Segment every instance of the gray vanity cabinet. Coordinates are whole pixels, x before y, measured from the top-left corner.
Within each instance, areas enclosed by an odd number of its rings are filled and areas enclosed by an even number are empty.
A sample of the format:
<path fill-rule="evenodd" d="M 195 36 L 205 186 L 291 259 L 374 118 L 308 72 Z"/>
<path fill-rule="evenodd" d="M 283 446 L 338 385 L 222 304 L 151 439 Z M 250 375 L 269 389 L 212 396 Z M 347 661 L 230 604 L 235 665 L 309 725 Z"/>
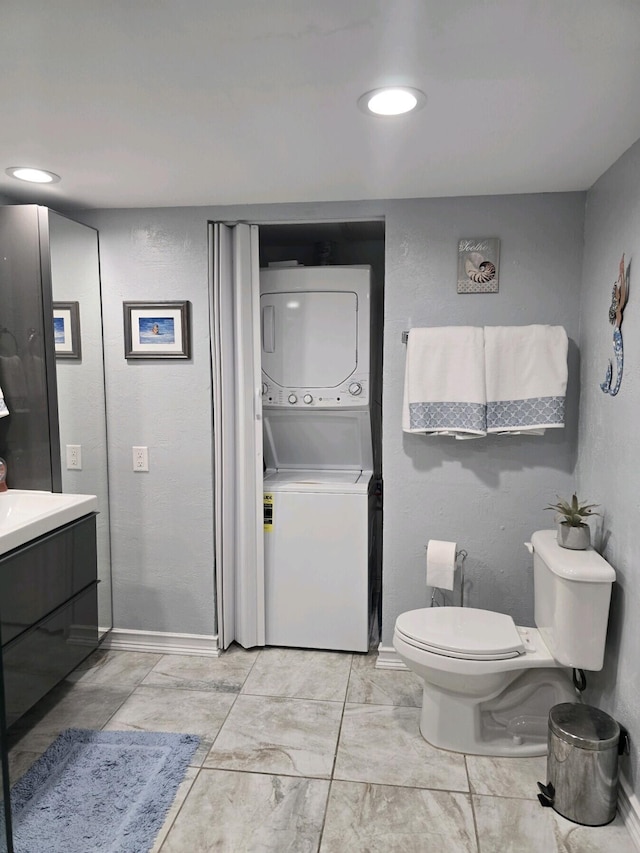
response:
<path fill-rule="evenodd" d="M 85 659 L 98 646 L 96 527 L 95 514 L 91 514 L 55 530 L 0 557 L 0 611 L 6 718 L 9 727 Z"/>

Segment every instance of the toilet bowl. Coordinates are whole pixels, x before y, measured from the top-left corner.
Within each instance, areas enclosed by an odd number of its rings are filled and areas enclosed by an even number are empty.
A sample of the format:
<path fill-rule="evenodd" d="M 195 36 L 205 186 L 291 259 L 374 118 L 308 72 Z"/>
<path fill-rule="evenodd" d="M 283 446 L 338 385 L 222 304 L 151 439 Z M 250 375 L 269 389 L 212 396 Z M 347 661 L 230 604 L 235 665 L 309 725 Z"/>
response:
<path fill-rule="evenodd" d="M 409 611 L 398 616 L 392 642 L 401 660 L 423 680 L 423 699 L 419 731 L 435 747 L 472 754 L 500 756 L 544 755 L 547 750 L 548 712 L 556 704 L 576 701 L 577 695 L 570 676 L 572 668 L 595 671 L 602 668 L 612 582 L 616 579 L 614 569 L 592 548 L 577 553 L 557 546 L 555 530 L 534 532 L 528 547 L 533 555 L 535 600 L 534 611 L 536 627 L 520 627 L 506 614 L 473 608 L 435 607 Z"/>
<path fill-rule="evenodd" d="M 576 701 L 576 694 L 567 670 L 555 661 L 537 629 L 516 626 L 510 616 L 472 608 L 439 607 L 406 612 L 397 619 L 393 642 L 399 658 L 423 680 L 423 700 L 419 730 L 427 741 L 437 747 L 467 754 L 529 756 L 546 754 L 548 710 L 557 703 Z"/>

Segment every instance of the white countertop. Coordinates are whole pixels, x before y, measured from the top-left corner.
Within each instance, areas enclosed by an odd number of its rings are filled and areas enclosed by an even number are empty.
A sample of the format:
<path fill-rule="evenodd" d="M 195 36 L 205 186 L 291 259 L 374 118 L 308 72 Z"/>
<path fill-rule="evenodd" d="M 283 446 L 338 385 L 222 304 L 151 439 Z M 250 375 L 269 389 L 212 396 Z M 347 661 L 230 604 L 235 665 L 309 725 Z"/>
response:
<path fill-rule="evenodd" d="M 88 514 L 97 511 L 97 497 L 92 495 L 63 494 L 42 491 L 10 489 L 0 493 L 0 556 L 39 537 Z"/>

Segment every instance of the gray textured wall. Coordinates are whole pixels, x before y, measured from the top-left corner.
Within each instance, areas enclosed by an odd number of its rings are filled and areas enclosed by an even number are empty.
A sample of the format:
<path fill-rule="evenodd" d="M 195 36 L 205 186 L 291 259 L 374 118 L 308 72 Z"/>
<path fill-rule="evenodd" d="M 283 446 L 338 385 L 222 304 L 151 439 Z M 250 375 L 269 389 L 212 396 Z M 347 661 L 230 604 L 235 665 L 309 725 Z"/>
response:
<path fill-rule="evenodd" d="M 603 517 L 597 521 L 598 545 L 617 573 L 609 625 L 608 649 L 603 672 L 588 680 L 594 687 L 587 695 L 589 700 L 606 710 L 630 729 L 632 749 L 630 760 L 624 759 L 625 772 L 639 796 L 638 755 L 640 684 L 638 677 L 638 651 L 640 647 L 640 578 L 638 572 L 638 532 L 640 528 L 640 434 L 636 422 L 640 409 L 640 291 L 637 286 L 640 274 L 640 141 L 630 149 L 601 177 L 587 195 L 580 340 L 582 355 L 582 380 L 579 443 L 578 480 L 581 495 L 600 504 Z M 608 362 L 613 355 L 612 328 L 607 319 L 612 287 L 618 276 L 618 267 L 623 252 L 630 266 L 630 295 L 622 326 L 625 368 L 620 392 L 614 397 L 604 394 L 599 386 L 604 379 Z"/>
<path fill-rule="evenodd" d="M 430 538 L 456 541 L 470 553 L 466 562 L 467 604 L 508 613 L 520 624 L 533 624 L 532 560 L 522 545 L 536 529 L 553 526 L 552 513 L 542 511 L 549 500 L 572 489 L 576 449 L 578 382 L 577 338 L 584 199 L 583 193 L 403 201 L 388 204 L 383 393 L 383 466 L 385 486 L 383 585 L 383 645 L 391 645 L 394 622 L 400 612 L 426 604 L 425 545 Z M 571 341 L 567 428 L 548 432 L 544 437 L 499 436 L 471 441 L 404 435 L 400 428 L 405 349 L 401 342 L 401 331 L 412 326 L 467 325 L 516 325 L 535 323 L 564 325 Z M 456 246 L 460 237 L 500 237 L 501 243 L 499 294 L 456 294 Z"/>
<path fill-rule="evenodd" d="M 94 216 L 73 216 L 99 228 L 100 240 L 107 407 L 114 627 L 212 635 L 215 630 L 212 529 L 211 398 L 207 280 L 207 218 L 201 211 L 186 209 L 147 211 L 104 211 Z M 124 357 L 122 301 L 190 300 L 192 304 L 192 360 L 127 362 Z M 133 473 L 131 447 L 149 446 L 149 473 Z"/>
<path fill-rule="evenodd" d="M 428 538 L 455 539 L 468 549 L 469 603 L 506 611 L 522 622 L 532 622 L 531 562 L 522 545 L 534 529 L 551 524 L 550 514 L 541 511 L 549 499 L 572 488 L 577 426 L 577 356 L 573 346 L 568 429 L 543 437 L 494 438 L 471 442 L 403 436 L 399 426 L 405 349 L 400 341 L 401 331 L 413 325 L 562 323 L 576 340 L 583 222 L 583 193 L 407 201 L 76 212 L 75 217 L 97 227 L 100 233 L 106 356 L 115 627 L 196 633 L 215 631 L 213 564 L 210 385 L 207 291 L 207 220 L 281 222 L 387 217 L 383 401 L 383 463 L 385 493 L 383 583 L 385 644 L 390 644 L 394 620 L 400 611 L 425 604 L 424 545 Z M 190 299 L 193 304 L 193 359 L 189 362 L 127 363 L 123 357 L 122 300 Z M 499 236 L 502 242 L 499 294 L 458 296 L 456 292 L 456 243 L 461 236 Z M 131 472 L 131 445 L 149 445 L 150 473 Z"/>

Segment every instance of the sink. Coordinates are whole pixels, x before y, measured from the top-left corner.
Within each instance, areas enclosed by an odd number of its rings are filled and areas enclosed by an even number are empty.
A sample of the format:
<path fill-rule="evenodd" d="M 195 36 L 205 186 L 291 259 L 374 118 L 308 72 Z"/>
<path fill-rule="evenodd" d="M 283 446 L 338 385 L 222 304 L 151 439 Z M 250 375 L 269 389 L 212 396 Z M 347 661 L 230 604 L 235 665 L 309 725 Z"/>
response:
<path fill-rule="evenodd" d="M 92 495 L 65 494 L 41 491 L 10 489 L 0 495 L 0 556 L 59 527 L 97 510 L 97 497 Z"/>

